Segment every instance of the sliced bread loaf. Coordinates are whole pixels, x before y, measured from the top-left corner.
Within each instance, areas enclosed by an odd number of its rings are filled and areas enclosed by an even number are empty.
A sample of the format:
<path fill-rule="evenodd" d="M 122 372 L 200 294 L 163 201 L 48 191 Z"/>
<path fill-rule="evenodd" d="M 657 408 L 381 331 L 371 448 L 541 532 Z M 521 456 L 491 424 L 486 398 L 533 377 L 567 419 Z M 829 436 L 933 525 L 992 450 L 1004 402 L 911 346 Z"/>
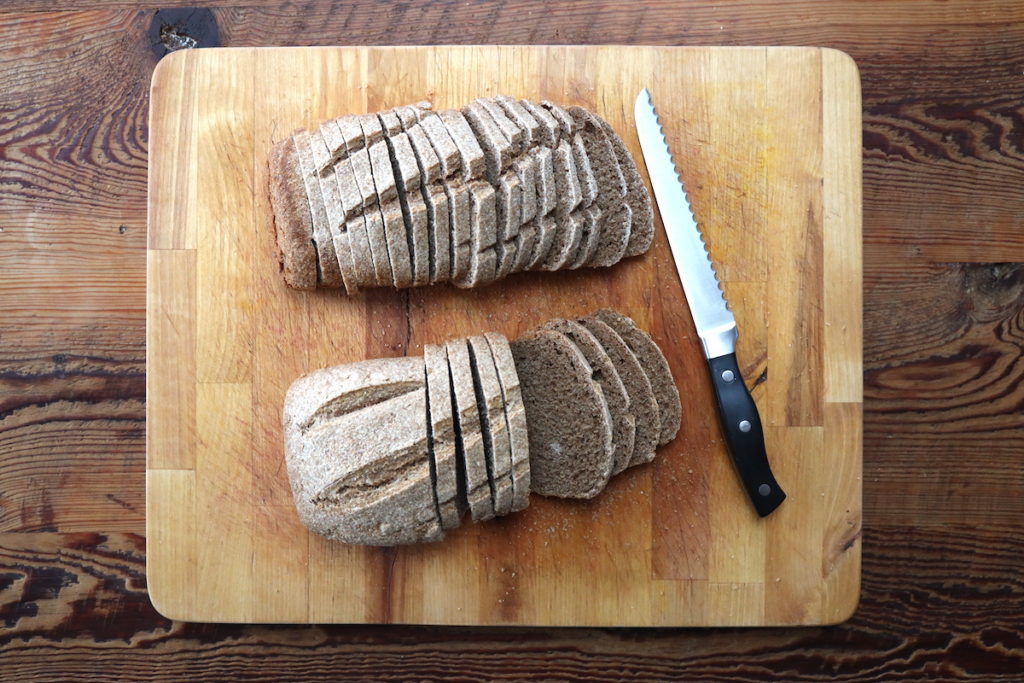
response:
<path fill-rule="evenodd" d="M 521 389 L 510 345 L 504 336 L 494 333 L 488 333 L 484 335 L 497 370 L 505 409 L 505 418 L 509 433 L 512 483 L 512 511 L 524 510 L 529 504 L 530 485 L 529 437 Z"/>
<path fill-rule="evenodd" d="M 408 287 L 413 285 L 412 257 L 410 239 L 405 226 L 405 219 L 399 201 L 397 184 L 388 148 L 379 119 L 373 115 L 360 116 L 360 121 L 367 143 L 373 178 L 382 215 L 393 284 L 396 287 Z"/>
<path fill-rule="evenodd" d="M 524 99 L 518 101 L 522 106 L 537 122 L 539 127 L 537 132 L 541 144 L 550 149 L 554 149 L 558 144 L 561 138 L 561 130 L 558 122 L 550 112 L 545 108 L 537 103 Z"/>
<path fill-rule="evenodd" d="M 616 369 L 629 396 L 631 409 L 635 423 L 635 438 L 633 451 L 628 466 L 651 462 L 654 458 L 661 431 L 660 411 L 650 382 L 639 361 L 619 335 L 604 322 L 588 316 L 577 321 L 589 330 L 603 347 Z"/>
<path fill-rule="evenodd" d="M 430 437 L 434 467 L 435 488 L 442 528 L 449 529 L 459 526 L 466 509 L 465 495 L 460 491 L 453 408 L 447 355 L 444 346 L 425 344 L 424 349 L 424 361 L 426 373 L 427 396 L 431 418 L 430 425 Z"/>
<path fill-rule="evenodd" d="M 505 515 L 512 511 L 513 489 L 509 428 L 505 415 L 505 404 L 495 365 L 486 340 L 483 336 L 475 336 L 468 339 L 476 393 L 489 476 L 494 494 L 494 515 Z"/>
<path fill-rule="evenodd" d="M 584 356 L 591 368 L 594 381 L 600 386 L 612 420 L 613 466 L 611 471 L 612 475 L 617 474 L 626 468 L 631 460 L 634 448 L 636 424 L 632 411 L 628 393 L 613 363 L 602 345 L 587 328 L 575 321 L 563 319 L 554 319 L 542 326 L 566 336 Z"/>
<path fill-rule="evenodd" d="M 525 151 L 535 146 L 542 144 L 540 137 L 540 124 L 534 116 L 527 111 L 521 103 L 508 95 L 498 95 L 489 99 L 500 107 L 505 115 L 521 130 L 523 138 L 521 148 Z"/>
<path fill-rule="evenodd" d="M 659 445 L 663 445 L 675 438 L 681 424 L 681 404 L 679 394 L 666 359 L 657 345 L 646 332 L 638 328 L 633 320 L 611 309 L 603 309 L 592 314 L 594 318 L 602 321 L 616 331 L 640 362 L 650 381 L 659 408 L 660 420 L 660 428 Z"/>
<path fill-rule="evenodd" d="M 580 204 L 582 197 L 578 175 L 570 143 L 563 139 L 553 152 L 554 173 L 557 196 L 556 214 L 556 231 L 550 248 L 540 263 L 540 268 L 546 270 L 556 270 L 564 267 L 575 254 L 581 239 L 581 223 L 575 210 Z"/>
<path fill-rule="evenodd" d="M 291 135 L 272 148 L 269 158 L 270 197 L 274 215 L 274 224 L 280 264 L 285 282 L 291 287 L 302 290 L 311 290 L 317 287 L 317 258 L 312 235 L 313 231 L 311 210 L 306 195 L 305 184 L 294 139 Z"/>
<path fill-rule="evenodd" d="M 606 486 L 614 461 L 612 442 L 612 420 L 600 388 L 593 380 L 592 371 L 582 354 L 565 336 L 550 330 L 536 330 L 510 343 L 521 387 L 529 431 L 531 490 L 543 495 L 572 498 L 592 498 Z"/>
<path fill-rule="evenodd" d="M 469 125 L 475 138 L 479 143 L 484 152 L 487 179 L 496 186 L 501 176 L 508 168 L 514 155 L 513 144 L 506 138 L 485 107 L 478 101 L 474 101 L 464 107 L 461 111 Z"/>
<path fill-rule="evenodd" d="M 494 494 L 488 472 L 479 410 L 477 404 L 471 362 L 467 342 L 464 338 L 445 343 L 456 416 L 455 427 L 457 454 L 465 483 L 465 496 L 472 518 L 478 521 L 494 518 Z"/>

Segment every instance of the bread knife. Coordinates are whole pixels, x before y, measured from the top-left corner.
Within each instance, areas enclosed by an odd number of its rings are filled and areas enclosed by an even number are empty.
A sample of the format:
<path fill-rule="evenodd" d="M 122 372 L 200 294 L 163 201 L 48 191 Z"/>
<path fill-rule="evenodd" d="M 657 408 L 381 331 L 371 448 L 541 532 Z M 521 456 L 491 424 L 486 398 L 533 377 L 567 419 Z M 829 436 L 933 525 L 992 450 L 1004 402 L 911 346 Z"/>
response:
<path fill-rule="evenodd" d="M 640 143 L 668 240 L 689 308 L 705 354 L 716 396 L 718 412 L 728 449 L 747 494 L 759 516 L 766 517 L 782 503 L 786 495 L 773 476 L 766 451 L 762 426 L 756 406 L 741 375 L 735 353 L 738 334 L 735 318 L 727 303 L 703 237 L 691 210 L 683 183 L 677 170 L 649 91 L 645 88 L 637 97 L 634 110 Z"/>

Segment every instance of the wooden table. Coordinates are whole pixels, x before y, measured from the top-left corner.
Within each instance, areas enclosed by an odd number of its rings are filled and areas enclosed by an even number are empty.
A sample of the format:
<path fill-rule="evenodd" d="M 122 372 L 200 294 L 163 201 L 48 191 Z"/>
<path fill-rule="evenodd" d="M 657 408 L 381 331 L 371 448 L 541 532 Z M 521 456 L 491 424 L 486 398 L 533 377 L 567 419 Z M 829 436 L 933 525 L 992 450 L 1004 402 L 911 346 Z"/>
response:
<path fill-rule="evenodd" d="M 1017 679 L 1024 654 L 1024 587 L 1020 568 L 1024 552 L 1024 157 L 1020 143 L 1024 122 L 1024 6 L 998 2 L 730 3 L 548 3 L 537 1 L 405 3 L 381 9 L 376 2 L 308 2 L 300 12 L 277 10 L 278 2 L 243 0 L 213 10 L 155 10 L 118 0 L 97 11 L 81 0 L 64 4 L 76 8 L 54 14 L 42 0 L 8 0 L 0 13 L 0 444 L 0 664 L 3 678 L 261 677 L 419 679 L 462 673 L 467 678 L 543 676 L 588 679 L 986 679 Z M 861 67 L 864 102 L 865 391 L 863 585 L 861 607 L 849 623 L 831 628 L 744 630 L 633 630 L 215 626 L 167 622 L 152 609 L 146 592 L 144 518 L 146 122 L 149 77 L 165 46 L 482 43 L 824 45 L 848 51 Z"/>

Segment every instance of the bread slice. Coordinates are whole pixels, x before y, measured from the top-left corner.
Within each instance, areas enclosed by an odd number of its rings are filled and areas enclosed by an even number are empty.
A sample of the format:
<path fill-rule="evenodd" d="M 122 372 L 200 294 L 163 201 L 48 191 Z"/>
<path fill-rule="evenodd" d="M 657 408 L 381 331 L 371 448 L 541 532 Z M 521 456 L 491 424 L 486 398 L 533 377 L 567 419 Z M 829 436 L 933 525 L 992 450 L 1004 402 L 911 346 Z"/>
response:
<path fill-rule="evenodd" d="M 661 430 L 660 411 L 650 381 L 636 357 L 617 333 L 604 322 L 590 317 L 584 317 L 576 321 L 588 329 L 603 347 L 617 371 L 629 396 L 631 409 L 635 424 L 635 438 L 633 451 L 627 466 L 651 462 L 654 458 Z"/>
<path fill-rule="evenodd" d="M 340 269 L 331 238 L 323 195 L 315 171 L 315 163 L 313 157 L 309 131 L 302 130 L 296 132 L 293 137 L 298 153 L 298 157 L 307 196 L 310 203 L 310 212 L 312 217 L 313 241 L 317 257 L 318 285 L 322 287 L 338 287 L 342 284 Z"/>
<path fill-rule="evenodd" d="M 505 115 L 521 130 L 523 136 L 522 149 L 526 151 L 542 143 L 540 129 L 541 125 L 533 115 L 518 101 L 507 95 L 498 95 L 489 99 L 500 107 Z"/>
<path fill-rule="evenodd" d="M 581 207 L 590 207 L 597 199 L 599 191 L 597 177 L 593 168 L 592 163 L 582 136 L 578 133 L 571 138 L 571 147 L 581 190 Z"/>
<path fill-rule="evenodd" d="M 318 165 L 317 172 L 323 174 L 330 168 L 347 159 L 349 154 L 361 148 L 363 144 L 363 138 L 362 133 L 357 123 L 354 127 L 345 125 L 346 120 L 354 120 L 355 116 L 349 115 L 327 121 L 320 125 L 320 129 L 328 146 L 329 156 L 325 162 Z"/>
<path fill-rule="evenodd" d="M 296 289 L 309 290 L 315 289 L 317 284 L 317 259 L 312 234 L 312 217 L 293 135 L 273 146 L 268 159 L 270 193 L 279 258 L 285 283 Z"/>
<path fill-rule="evenodd" d="M 548 100 L 542 100 L 540 104 L 542 108 L 548 111 L 558 124 L 560 136 L 563 139 L 571 140 L 577 132 L 577 122 L 574 118 L 568 111 L 557 104 Z"/>
<path fill-rule="evenodd" d="M 632 411 L 628 393 L 612 361 L 598 340 L 586 327 L 575 321 L 563 319 L 554 319 L 545 324 L 542 328 L 553 330 L 566 336 L 583 355 L 592 369 L 594 380 L 600 387 L 612 419 L 613 467 L 611 473 L 616 475 L 628 466 L 633 453 L 636 434 L 636 423 Z"/>
<path fill-rule="evenodd" d="M 440 160 L 419 120 L 416 106 L 399 107 L 397 111 L 403 128 L 408 135 L 422 179 L 420 191 L 428 212 L 429 258 L 429 283 L 445 282 L 449 279 L 451 271 L 450 246 L 450 225 L 451 217 L 450 200 L 442 181 Z"/>
<path fill-rule="evenodd" d="M 387 545 L 438 540 L 443 537 L 430 475 L 423 362 L 419 357 L 365 361 L 321 370 L 298 378 L 288 390 L 284 403 L 285 460 L 296 506 L 301 520 L 311 530 L 332 539 L 358 544 Z"/>
<path fill-rule="evenodd" d="M 589 260 L 597 249 L 601 239 L 601 230 L 603 219 L 603 213 L 597 204 L 593 204 L 580 211 L 583 228 L 578 250 L 566 267 L 570 269 L 577 269 L 587 264 Z"/>
<path fill-rule="evenodd" d="M 453 408 L 447 355 L 444 346 L 425 344 L 424 349 L 424 360 L 426 375 L 427 397 L 431 419 L 429 424 L 435 477 L 435 487 L 442 529 L 450 529 L 459 526 L 466 509 L 465 497 L 460 492 Z"/>
<path fill-rule="evenodd" d="M 508 275 L 517 261 L 517 242 L 522 212 L 522 184 L 519 177 L 514 170 L 509 170 L 500 177 L 496 186 L 496 222 L 497 230 L 496 251 L 497 266 L 495 278 L 502 278 Z"/>
<path fill-rule="evenodd" d="M 474 382 L 491 487 L 494 494 L 494 512 L 496 516 L 508 514 L 512 510 L 513 488 L 509 430 L 505 415 L 505 404 L 495 365 L 486 339 L 480 335 L 468 338 Z"/>
<path fill-rule="evenodd" d="M 575 119 L 585 148 L 594 170 L 598 188 L 596 202 L 602 211 L 601 238 L 596 250 L 587 265 L 600 266 L 609 266 L 619 262 L 625 253 L 631 230 L 632 212 L 625 200 L 626 194 L 625 179 L 619 167 L 618 159 L 601 125 L 601 119 L 583 107 L 571 107 L 568 111 Z"/>
<path fill-rule="evenodd" d="M 485 107 L 478 101 L 474 101 L 462 108 L 461 112 L 469 125 L 475 138 L 479 143 L 484 152 L 485 165 L 487 178 L 492 185 L 497 185 L 501 177 L 510 165 L 515 152 L 513 145 L 503 134 Z"/>
<path fill-rule="evenodd" d="M 352 168 L 363 206 L 368 246 L 370 251 L 375 283 L 379 286 L 392 286 L 394 282 L 388 252 L 387 239 L 383 212 L 377 200 L 376 188 L 373 175 L 369 148 L 365 145 L 365 137 L 362 148 L 350 154 L 348 160 Z"/>
<path fill-rule="evenodd" d="M 571 145 L 563 139 L 553 153 L 554 176 L 558 201 L 556 208 L 556 232 L 550 249 L 545 255 L 539 267 L 544 270 L 557 270 L 565 266 L 576 252 L 581 238 L 581 226 L 579 218 L 575 211 L 582 201 L 582 196 Z"/>
<path fill-rule="evenodd" d="M 675 438 L 681 424 L 681 404 L 679 394 L 666 359 L 657 345 L 647 333 L 637 327 L 632 319 L 610 309 L 603 309 L 594 313 L 592 317 L 605 323 L 616 331 L 640 362 L 650 381 L 659 408 L 660 428 L 658 444 L 663 445 Z"/>
<path fill-rule="evenodd" d="M 505 410 L 505 418 L 509 433 L 512 483 L 512 512 L 524 509 L 529 505 L 530 483 L 529 440 L 525 409 L 520 385 L 510 345 L 504 336 L 494 333 L 485 333 L 485 337 L 498 374 Z"/>
<path fill-rule="evenodd" d="M 549 496 L 572 498 L 591 498 L 603 490 L 610 476 L 614 460 L 612 441 L 612 420 L 599 385 L 593 381 L 591 368 L 581 353 L 565 336 L 552 330 L 533 330 L 510 344 L 520 382 L 529 431 L 529 450 L 532 491 Z"/>
<path fill-rule="evenodd" d="M 536 243 L 529 260 L 525 265 L 525 269 L 533 269 L 537 267 L 549 251 L 555 236 L 554 232 L 556 224 L 555 211 L 558 199 L 555 183 L 553 155 L 551 150 L 546 147 L 536 147 L 531 151 L 531 155 L 535 160 L 537 167 L 536 171 L 537 207 L 538 216 L 536 220 L 537 232 Z"/>
<path fill-rule="evenodd" d="M 536 159 L 533 155 L 527 154 L 513 163 L 513 168 L 520 180 L 522 192 L 520 224 L 515 242 L 517 257 L 509 272 L 518 272 L 524 270 L 532 259 L 538 236 L 538 196 L 537 191 L 538 177 L 538 169 Z"/>
<path fill-rule="evenodd" d="M 378 113 L 379 119 L 386 132 L 385 140 L 389 152 L 401 210 L 404 218 L 407 241 L 409 245 L 412 268 L 412 285 L 419 286 L 430 283 L 430 237 L 428 229 L 428 211 L 420 190 L 421 178 L 418 164 L 408 136 L 403 130 L 397 113 L 393 110 Z"/>
<path fill-rule="evenodd" d="M 511 153 L 514 157 L 524 152 L 525 135 L 523 129 L 510 119 L 502 107 L 492 98 L 479 98 L 473 101 L 479 104 L 481 108 L 487 112 L 510 145 Z"/>
<path fill-rule="evenodd" d="M 384 223 L 384 229 L 387 242 L 387 252 L 391 269 L 393 286 L 400 288 L 412 286 L 413 282 L 411 236 L 407 233 L 405 219 L 399 200 L 398 187 L 391 161 L 391 156 L 383 134 L 383 128 L 375 115 L 360 116 L 360 123 L 367 141 L 372 173 Z M 377 142 L 369 143 L 374 137 L 379 137 Z"/>
<path fill-rule="evenodd" d="M 479 521 L 494 518 L 493 493 L 488 475 L 480 415 L 477 404 L 470 357 L 466 339 L 458 339 L 445 343 L 456 416 L 455 428 L 457 455 L 465 484 L 465 495 L 472 519 Z"/>
<path fill-rule="evenodd" d="M 484 177 L 486 165 L 484 153 L 465 117 L 460 112 L 452 110 L 442 110 L 437 114 L 458 151 L 461 182 L 454 178 L 448 181 L 453 193 L 452 199 L 455 209 L 454 230 L 452 234 L 453 246 L 453 267 L 452 282 L 460 287 L 470 287 L 493 280 L 496 264 L 494 245 L 496 238 L 496 206 L 492 209 L 492 202 L 496 201 L 493 187 L 480 180 Z"/>
<path fill-rule="evenodd" d="M 336 181 L 338 194 L 344 211 L 351 263 L 351 277 L 356 287 L 369 287 L 376 283 L 364 209 L 366 205 L 353 171 L 350 155 L 362 147 L 363 139 L 361 128 L 353 117 L 343 117 L 323 123 L 319 129 L 325 143 L 332 152 L 331 171 Z"/>
<path fill-rule="evenodd" d="M 652 199 L 639 173 L 635 160 L 622 139 L 607 121 L 598 119 L 601 126 L 614 150 L 626 183 L 626 201 L 631 210 L 632 218 L 630 234 L 624 256 L 635 256 L 645 253 L 650 247 L 653 240 L 654 230 Z"/>
<path fill-rule="evenodd" d="M 342 197 L 336 171 L 330 164 L 331 152 L 320 129 L 310 134 L 309 138 L 311 150 L 315 167 L 325 169 L 314 174 L 318 181 L 323 198 L 332 244 L 338 261 L 342 283 L 348 294 L 355 294 L 358 290 L 354 272 L 354 266 L 348 232 L 347 215 L 349 210 Z"/>
<path fill-rule="evenodd" d="M 550 149 L 554 149 L 558 144 L 561 138 L 561 130 L 558 122 L 548 110 L 537 103 L 525 99 L 519 101 L 523 108 L 536 120 L 539 125 L 537 133 L 541 144 Z"/>

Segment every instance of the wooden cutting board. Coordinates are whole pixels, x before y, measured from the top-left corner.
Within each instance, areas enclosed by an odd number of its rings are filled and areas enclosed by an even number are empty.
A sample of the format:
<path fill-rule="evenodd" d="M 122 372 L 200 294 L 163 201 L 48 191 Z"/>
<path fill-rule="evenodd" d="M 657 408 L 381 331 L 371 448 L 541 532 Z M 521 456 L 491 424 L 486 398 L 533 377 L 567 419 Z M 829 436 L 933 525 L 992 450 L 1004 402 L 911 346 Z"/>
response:
<path fill-rule="evenodd" d="M 485 47 L 204 49 L 178 52 L 162 60 L 153 77 L 151 99 L 147 319 L 147 545 L 149 590 L 157 609 L 172 619 L 232 622 L 361 622 L 636 626 L 818 624 L 845 620 L 858 603 L 860 570 L 862 389 L 860 87 L 855 65 L 841 52 L 808 48 Z M 265 158 L 269 147 L 291 131 L 331 117 L 430 99 L 436 107 L 456 107 L 478 96 L 500 93 L 588 106 L 608 119 L 640 160 L 631 104 L 643 86 L 650 87 L 741 330 L 738 354 L 765 424 L 768 453 L 788 500 L 769 519 L 758 519 L 745 499 L 719 433 L 706 369 L 661 226 L 649 253 L 607 269 L 519 275 L 473 292 L 442 286 L 402 291 L 370 291 L 351 299 L 336 291 L 301 293 L 286 289 L 276 267 Z M 487 523 L 467 523 L 441 543 L 391 549 L 345 546 L 307 533 L 293 510 L 283 459 L 280 417 L 283 395 L 294 378 L 312 369 L 360 359 L 422 353 L 423 344 L 494 329 L 512 338 L 551 318 L 584 314 L 601 307 L 615 307 L 652 333 L 667 355 L 683 399 L 683 428 L 652 464 L 629 469 L 590 503 L 534 498 L 526 511 Z"/>

